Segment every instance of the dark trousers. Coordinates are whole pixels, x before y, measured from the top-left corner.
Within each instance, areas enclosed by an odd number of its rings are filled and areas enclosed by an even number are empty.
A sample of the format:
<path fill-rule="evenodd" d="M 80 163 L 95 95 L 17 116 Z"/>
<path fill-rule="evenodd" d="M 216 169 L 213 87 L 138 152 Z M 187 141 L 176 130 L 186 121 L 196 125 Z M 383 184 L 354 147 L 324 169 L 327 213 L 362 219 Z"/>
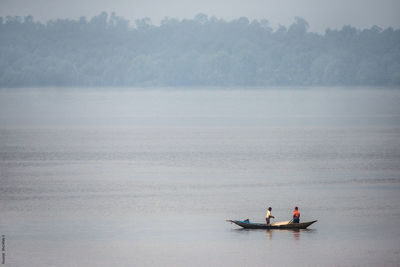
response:
<path fill-rule="evenodd" d="M 300 221 L 300 219 L 298 218 L 294 218 L 293 221 L 293 223 L 299 223 Z"/>

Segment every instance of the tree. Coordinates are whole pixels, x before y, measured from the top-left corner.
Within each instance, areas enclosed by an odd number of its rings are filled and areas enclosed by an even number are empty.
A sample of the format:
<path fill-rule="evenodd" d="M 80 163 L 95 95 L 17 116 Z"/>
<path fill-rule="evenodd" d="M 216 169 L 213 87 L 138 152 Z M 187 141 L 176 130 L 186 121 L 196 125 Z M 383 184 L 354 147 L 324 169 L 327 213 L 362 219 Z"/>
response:
<path fill-rule="evenodd" d="M 241 86 L 300 85 L 400 85 L 400 31 L 390 28 L 384 29 L 374 26 L 369 29 L 360 30 L 348 25 L 339 30 L 327 29 L 324 35 L 308 32 L 309 25 L 306 20 L 296 17 L 294 23 L 287 28 L 280 25 L 275 31 L 270 27 L 267 20 L 253 20 L 243 17 L 230 21 L 198 14 L 192 19 L 180 20 L 166 17 L 159 26 L 154 26 L 149 18 L 135 20 L 135 27 L 131 27 L 128 21 L 114 13 L 109 16 L 104 12 L 88 20 L 84 17 L 74 20 L 65 19 L 53 20 L 46 23 L 35 22 L 33 16 L 0 18 L 0 87 L 17 86 L 134 86 L 150 85 L 155 86 Z"/>

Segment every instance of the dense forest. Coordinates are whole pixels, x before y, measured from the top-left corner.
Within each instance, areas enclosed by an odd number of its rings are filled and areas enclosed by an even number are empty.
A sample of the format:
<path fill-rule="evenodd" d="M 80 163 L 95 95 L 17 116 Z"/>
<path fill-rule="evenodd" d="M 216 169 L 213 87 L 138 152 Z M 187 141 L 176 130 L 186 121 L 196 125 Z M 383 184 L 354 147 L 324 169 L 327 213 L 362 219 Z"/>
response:
<path fill-rule="evenodd" d="M 252 21 L 245 17 L 230 21 L 200 14 L 191 19 L 180 20 L 166 17 L 159 25 L 155 25 L 147 18 L 140 19 L 132 23 L 114 14 L 103 13 L 88 20 L 84 16 L 78 20 L 62 19 L 42 23 L 35 21 L 32 16 L 0 18 L 0 87 L 51 86 L 292 86 L 359 86 L 363 85 L 396 86 L 400 85 L 400 30 L 390 28 L 382 29 L 377 26 L 361 30 L 347 25 L 339 30 L 327 29 L 324 34 L 308 32 L 308 22 L 301 18 L 295 18 L 294 23 L 288 27 L 280 26 L 276 29 L 272 29 L 266 20 Z"/>

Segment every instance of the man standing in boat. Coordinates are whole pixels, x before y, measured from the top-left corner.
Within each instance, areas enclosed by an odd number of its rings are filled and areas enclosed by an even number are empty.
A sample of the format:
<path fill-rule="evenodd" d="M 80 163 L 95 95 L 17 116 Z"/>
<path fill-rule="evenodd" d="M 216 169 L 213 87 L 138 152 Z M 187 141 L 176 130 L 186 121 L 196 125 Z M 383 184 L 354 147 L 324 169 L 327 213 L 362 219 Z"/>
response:
<path fill-rule="evenodd" d="M 296 206 L 294 211 L 293 212 L 293 223 L 299 223 L 300 221 L 300 212 L 298 211 L 298 207 Z"/>
<path fill-rule="evenodd" d="M 270 224 L 270 218 L 275 218 L 275 217 L 271 215 L 272 208 L 270 206 L 267 211 L 266 218 L 266 223 L 269 224 Z"/>

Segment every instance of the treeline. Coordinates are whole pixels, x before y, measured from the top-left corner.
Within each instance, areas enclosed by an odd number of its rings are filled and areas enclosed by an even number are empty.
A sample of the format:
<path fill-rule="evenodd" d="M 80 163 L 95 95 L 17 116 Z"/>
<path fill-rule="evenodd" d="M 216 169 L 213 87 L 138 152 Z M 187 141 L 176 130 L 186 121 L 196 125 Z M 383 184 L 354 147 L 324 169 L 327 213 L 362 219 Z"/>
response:
<path fill-rule="evenodd" d="M 293 24 L 287 28 L 282 26 L 275 30 L 270 27 L 267 21 L 251 21 L 244 17 L 231 21 L 227 21 L 201 14 L 191 19 L 180 20 L 168 18 L 164 19 L 160 25 L 154 26 L 148 18 L 136 20 L 133 27 L 127 20 L 112 14 L 103 13 L 88 20 L 84 16 L 78 20 L 61 19 L 44 23 L 36 22 L 32 16 L 0 18 L 0 87 L 49 86 L 273 86 L 332 85 L 347 86 L 370 85 L 395 86 L 400 84 L 400 30 L 390 28 L 382 29 L 376 26 L 369 29 L 360 30 L 347 25 L 340 30 L 328 30 L 323 34 L 309 32 L 307 20 L 296 18 Z"/>

